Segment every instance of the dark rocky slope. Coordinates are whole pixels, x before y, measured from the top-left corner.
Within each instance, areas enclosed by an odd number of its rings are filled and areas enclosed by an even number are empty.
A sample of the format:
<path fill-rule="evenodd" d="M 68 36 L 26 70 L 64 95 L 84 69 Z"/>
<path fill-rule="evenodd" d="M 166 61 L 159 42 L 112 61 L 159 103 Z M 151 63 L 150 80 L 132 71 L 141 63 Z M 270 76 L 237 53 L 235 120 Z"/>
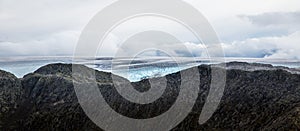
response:
<path fill-rule="evenodd" d="M 298 70 L 293 70 L 281 67 L 274 67 L 270 65 L 240 63 L 235 62 L 227 64 L 227 76 L 225 92 L 220 104 L 217 110 L 211 118 L 203 125 L 198 125 L 198 119 L 203 105 L 209 90 L 209 86 L 211 70 L 210 66 L 203 65 L 198 67 L 201 81 L 200 87 L 199 96 L 193 110 L 186 119 L 173 130 L 211 130 L 224 129 L 251 130 L 264 130 L 281 129 L 285 130 L 300 129 L 300 75 L 297 74 Z M 4 72 L 0 72 L 0 90 L 1 94 L 0 99 L 1 105 L 0 124 L 0 128 L 4 129 L 27 130 L 101 130 L 86 116 L 78 103 L 73 86 L 72 79 L 72 65 L 62 64 L 52 64 L 43 67 L 19 80 L 9 73 Z M 180 79 L 180 73 L 171 74 L 166 77 L 168 86 L 162 97 L 153 103 L 144 105 L 134 104 L 123 99 L 114 89 L 111 76 L 113 74 L 96 71 L 96 77 L 99 88 L 108 103 L 118 112 L 124 115 L 135 118 L 147 118 L 159 115 L 169 109 L 176 99 L 179 91 Z M 148 79 L 133 83 L 132 84 L 138 91 L 143 92 L 150 88 Z M 75 65 L 88 72 L 93 70 L 81 65 Z M 127 80 L 120 77 L 119 78 L 125 81 Z M 80 82 L 80 80 L 75 81 Z"/>
<path fill-rule="evenodd" d="M 19 107 L 22 99 L 23 94 L 23 90 L 21 88 L 21 81 L 12 74 L 7 72 L 3 71 L 0 70 L 0 129 L 8 129 L 6 130 L 13 128 L 13 126 L 17 123 L 15 123 L 19 117 L 16 116 L 18 107 Z"/>

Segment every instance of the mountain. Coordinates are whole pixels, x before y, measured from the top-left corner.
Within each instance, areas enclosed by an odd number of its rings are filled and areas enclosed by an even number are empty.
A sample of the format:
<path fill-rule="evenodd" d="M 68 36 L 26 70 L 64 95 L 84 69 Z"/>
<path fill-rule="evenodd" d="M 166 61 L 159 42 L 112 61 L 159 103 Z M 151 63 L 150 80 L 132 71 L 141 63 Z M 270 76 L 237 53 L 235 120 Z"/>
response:
<path fill-rule="evenodd" d="M 5 129 L 10 128 L 17 123 L 15 123 L 19 117 L 16 116 L 19 107 L 23 98 L 24 90 L 22 89 L 21 80 L 20 80 L 13 75 L 13 74 L 3 71 L 0 70 L 0 129 Z"/>
<path fill-rule="evenodd" d="M 226 63 L 226 83 L 224 93 L 221 102 L 216 111 L 208 121 L 202 125 L 197 124 L 203 106 L 208 95 L 210 85 L 212 66 L 208 65 L 202 65 L 194 68 L 198 69 L 200 76 L 200 84 L 198 97 L 192 111 L 174 130 L 230 130 L 234 129 L 239 130 L 295 130 L 300 129 L 300 79 L 299 70 L 263 64 L 253 64 L 238 62 Z M 1 130 L 101 130 L 86 116 L 78 102 L 73 84 L 73 80 L 77 83 L 88 82 L 81 79 L 76 79 L 72 75 L 72 64 L 51 64 L 40 68 L 34 72 L 27 75 L 20 79 L 5 71 L 0 71 L 0 104 L 1 102 L 0 127 Z M 150 118 L 161 114 L 167 111 L 176 100 L 180 89 L 181 77 L 180 72 L 174 73 L 166 76 L 167 86 L 161 98 L 154 102 L 149 104 L 140 104 L 132 103 L 124 99 L 115 89 L 112 76 L 124 82 L 130 82 L 124 78 L 106 72 L 95 71 L 96 81 L 100 91 L 107 102 L 115 111 L 126 116 L 138 119 Z M 150 89 L 150 84 L 149 79 L 145 79 L 138 82 L 131 83 L 135 89 L 140 92 L 144 92 Z M 94 71 L 94 70 L 82 65 L 73 65 L 88 74 Z M 223 68 L 218 65 L 212 65 L 218 68 Z M 156 79 L 160 78 L 151 78 L 150 81 Z M 184 71 L 193 70 L 191 68 Z"/>

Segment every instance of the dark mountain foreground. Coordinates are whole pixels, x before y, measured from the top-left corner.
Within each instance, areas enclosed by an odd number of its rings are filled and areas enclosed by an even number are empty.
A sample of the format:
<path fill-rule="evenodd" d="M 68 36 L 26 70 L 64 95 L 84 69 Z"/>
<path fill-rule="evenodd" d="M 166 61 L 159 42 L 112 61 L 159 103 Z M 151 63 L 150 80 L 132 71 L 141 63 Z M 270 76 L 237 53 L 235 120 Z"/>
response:
<path fill-rule="evenodd" d="M 218 108 L 211 118 L 203 125 L 198 124 L 199 115 L 204 104 L 210 88 L 211 72 L 211 67 L 207 65 L 203 65 L 193 68 L 198 68 L 200 76 L 200 89 L 197 101 L 191 113 L 176 127 L 172 130 L 229 130 L 233 129 L 238 130 L 300 130 L 300 76 L 299 70 L 282 67 L 274 67 L 270 65 L 233 62 L 227 64 L 227 75 L 225 91 L 220 104 Z M 0 130 L 101 130 L 86 116 L 78 102 L 73 86 L 72 65 L 68 64 L 52 64 L 40 68 L 38 70 L 19 79 L 10 73 L 4 71 L 0 71 Z M 143 105 L 131 103 L 120 96 L 116 91 L 111 76 L 113 74 L 96 71 L 96 76 L 98 87 L 108 103 L 117 112 L 126 116 L 139 119 L 149 118 L 160 115 L 168 110 L 175 101 L 179 91 L 179 87 L 181 80 L 180 73 L 176 73 L 166 76 L 167 82 L 167 86 L 165 91 L 161 98 L 152 103 Z M 139 82 L 132 83 L 135 89 L 141 92 L 147 91 L 150 87 L 148 78 Z M 88 72 L 94 70 L 81 65 L 74 65 L 79 68 Z M 85 82 L 81 80 L 74 80 L 78 83 Z M 127 81 L 125 78 L 117 77 L 123 80 Z"/>

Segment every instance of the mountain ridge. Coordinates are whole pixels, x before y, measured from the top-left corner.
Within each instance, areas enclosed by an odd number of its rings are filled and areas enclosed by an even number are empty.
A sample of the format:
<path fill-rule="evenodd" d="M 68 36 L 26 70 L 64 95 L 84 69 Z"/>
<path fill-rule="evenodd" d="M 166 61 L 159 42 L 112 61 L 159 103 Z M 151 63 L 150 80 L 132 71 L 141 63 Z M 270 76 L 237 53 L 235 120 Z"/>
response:
<path fill-rule="evenodd" d="M 180 72 L 175 73 L 165 76 L 167 80 L 167 87 L 162 97 L 153 103 L 145 105 L 134 104 L 127 101 L 118 94 L 114 88 L 111 73 L 96 71 L 83 65 L 61 64 L 56 63 L 44 66 L 32 73 L 30 73 L 19 79 L 15 77 L 10 73 L 0 71 L 0 92 L 6 96 L 18 96 L 15 101 L 9 102 L 10 98 L 3 98 L 0 96 L 1 103 L 10 103 L 1 108 L 13 109 L 5 112 L 6 115 L 0 114 L 0 129 L 13 130 L 23 129 L 28 130 L 101 130 L 86 116 L 79 103 L 73 86 L 72 66 L 76 66 L 83 70 L 95 72 L 97 83 L 101 92 L 111 107 L 119 113 L 129 117 L 140 119 L 149 118 L 160 115 L 169 109 L 175 101 L 179 91 L 179 86 L 181 81 Z M 211 66 L 221 67 L 217 65 L 201 65 L 197 67 L 199 71 L 201 82 L 197 100 L 191 113 L 176 127 L 172 130 L 198 130 L 229 129 L 265 130 L 278 129 L 299 129 L 300 127 L 298 114 L 300 106 L 300 77 L 298 73 L 294 74 L 290 72 L 290 68 L 275 67 L 271 65 L 259 64 L 252 64 L 237 62 L 226 63 L 227 77 L 225 90 L 220 104 L 217 110 L 209 120 L 203 125 L 198 125 L 198 119 L 209 91 L 211 76 Z M 146 91 L 150 88 L 149 78 L 138 82 L 132 82 L 134 88 L 141 92 Z M 19 92 L 7 91 L 9 89 L 16 89 L 20 90 Z M 250 67 L 254 68 L 261 67 L 260 70 L 252 70 Z M 16 114 L 21 115 L 12 120 L 11 116 L 16 116 Z M 118 77 L 126 81 L 126 78 Z"/>

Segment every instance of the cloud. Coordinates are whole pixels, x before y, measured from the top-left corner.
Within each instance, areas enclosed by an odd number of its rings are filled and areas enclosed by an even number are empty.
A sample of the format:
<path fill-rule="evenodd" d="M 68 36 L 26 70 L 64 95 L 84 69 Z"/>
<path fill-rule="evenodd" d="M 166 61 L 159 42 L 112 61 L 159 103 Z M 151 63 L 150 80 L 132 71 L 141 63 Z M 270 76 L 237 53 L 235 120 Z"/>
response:
<path fill-rule="evenodd" d="M 24 41 L 18 41 L 14 42 L 4 41 L 0 42 L 0 56 L 45 56 L 54 55 L 52 56 L 59 55 L 69 55 L 73 53 L 74 47 L 76 42 L 78 37 L 79 37 L 79 32 L 75 31 L 62 31 L 64 32 L 60 32 L 52 34 L 46 37 L 39 40 L 33 40 L 35 39 Z"/>
<path fill-rule="evenodd" d="M 236 41 L 230 44 L 227 44 L 223 43 L 223 47 L 226 55 L 228 57 L 244 57 L 265 58 L 274 58 L 295 59 L 300 59 L 300 45 L 299 47 L 300 41 L 300 31 L 299 31 L 286 36 L 274 37 L 272 37 L 252 38 L 242 41 Z"/>
<path fill-rule="evenodd" d="M 273 58 L 278 59 L 276 58 L 289 59 L 300 59 L 300 31 L 284 36 L 272 37 L 250 38 L 242 41 L 235 41 L 231 43 L 222 43 L 222 47 L 224 51 L 226 57 L 230 57 L 263 58 Z M 200 57 L 207 58 L 210 54 L 207 52 L 205 44 L 194 43 L 190 42 L 185 43 L 165 44 L 158 44 L 155 46 L 173 51 L 174 51 L 175 56 L 189 57 L 193 56 L 196 57 Z M 137 51 L 139 46 L 135 46 Z M 146 54 L 152 56 L 156 54 Z M 131 50 L 126 50 L 129 52 Z M 152 45 L 150 46 L 154 46 L 156 45 Z"/>
<path fill-rule="evenodd" d="M 281 35 L 285 35 L 296 32 L 300 30 L 300 11 L 297 12 L 269 12 L 256 15 L 239 15 L 238 17 L 247 21 L 251 23 L 251 24 L 255 26 L 252 28 L 257 28 L 256 33 L 257 34 L 261 36 L 264 34 L 266 35 L 273 36 L 277 35 L 277 36 Z"/>
<path fill-rule="evenodd" d="M 289 26 L 287 25 L 295 26 L 299 27 L 300 19 L 300 12 L 268 12 L 270 13 L 265 13 L 257 15 L 240 15 L 240 17 L 248 19 L 251 22 L 256 25 L 263 26 L 278 26 L 282 25 Z"/>
<path fill-rule="evenodd" d="M 299 0 L 292 0 L 288 2 L 286 0 L 270 1 L 252 0 L 254 1 L 242 1 L 238 0 L 220 1 L 216 0 L 208 1 L 202 1 L 186 0 L 206 16 L 213 26 L 223 42 L 223 47 L 227 57 L 259 57 L 300 59 L 299 49 L 300 12 Z M 0 57 L 23 55 L 72 55 L 75 46 L 81 30 L 96 13 L 104 7 L 113 2 L 108 0 L 89 0 L 85 1 L 79 0 L 75 0 L 71 2 L 67 0 L 46 0 L 42 1 L 28 0 L 24 1 L 10 0 L 0 0 Z M 190 34 L 184 33 L 182 29 L 168 24 L 163 28 L 166 30 L 171 30 L 184 39 L 183 43 L 176 43 L 172 45 L 164 44 L 153 45 L 153 48 L 157 46 L 166 49 L 179 56 L 190 56 L 207 57 L 205 45 L 193 40 Z M 120 42 L 119 35 L 126 35 L 122 32 L 114 36 L 109 36 L 108 44 L 105 45 L 104 49 L 101 53 L 105 56 L 110 56 L 119 49 L 126 53 L 139 50 L 139 46 L 135 45 L 130 48 L 120 48 Z M 136 30 L 138 23 L 134 23 L 130 26 L 126 26 L 125 33 L 129 29 Z M 154 19 L 153 21 L 144 20 L 141 22 L 151 24 L 162 22 Z M 148 55 L 156 55 L 160 53 L 148 53 Z"/>
<path fill-rule="evenodd" d="M 12 56 L 33 55 L 33 56 L 46 55 L 72 55 L 73 48 L 76 44 L 80 32 L 84 27 L 87 22 L 91 19 L 96 12 L 111 2 L 104 0 L 99 1 L 97 0 L 89 0 L 85 1 L 79 0 L 75 0 L 71 2 L 66 0 L 49 0 L 39 1 L 29 0 L 25 1 L 9 0 L 0 0 L 0 57 Z"/>

